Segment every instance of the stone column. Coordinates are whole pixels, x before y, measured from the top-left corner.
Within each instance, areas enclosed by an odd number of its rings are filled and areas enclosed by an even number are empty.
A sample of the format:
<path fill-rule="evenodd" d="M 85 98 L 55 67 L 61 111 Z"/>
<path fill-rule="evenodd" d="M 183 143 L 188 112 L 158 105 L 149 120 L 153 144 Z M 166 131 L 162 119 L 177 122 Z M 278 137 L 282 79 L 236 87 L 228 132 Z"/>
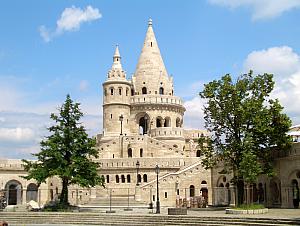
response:
<path fill-rule="evenodd" d="M 27 194 L 27 189 L 24 188 L 22 191 L 22 194 L 20 198 L 22 197 L 21 201 L 20 199 L 21 203 L 19 204 L 23 203 L 21 204 L 25 205 L 27 200 L 26 201 L 27 196 L 26 198 Z M 17 197 L 18 199 L 19 200 L 19 197 Z"/>

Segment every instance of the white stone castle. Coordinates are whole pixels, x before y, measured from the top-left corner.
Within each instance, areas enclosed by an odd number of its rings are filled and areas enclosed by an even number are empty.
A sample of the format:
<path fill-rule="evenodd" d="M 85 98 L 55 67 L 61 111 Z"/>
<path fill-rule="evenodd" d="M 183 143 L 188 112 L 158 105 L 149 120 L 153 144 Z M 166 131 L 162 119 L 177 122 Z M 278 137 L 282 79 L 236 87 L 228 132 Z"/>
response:
<path fill-rule="evenodd" d="M 155 205 L 158 197 L 162 206 L 178 206 L 199 207 L 199 199 L 201 204 L 218 206 L 234 204 L 235 198 L 233 186 L 230 182 L 232 175 L 220 174 L 222 167 L 217 167 L 211 170 L 206 170 L 202 167 L 198 139 L 202 136 L 209 136 L 205 130 L 187 130 L 183 128 L 183 118 L 185 110 L 182 100 L 174 94 L 173 78 L 168 75 L 154 33 L 151 20 L 149 20 L 145 40 L 135 72 L 131 80 L 127 79 L 121 63 L 121 56 L 117 45 L 113 58 L 113 64 L 107 75 L 107 79 L 103 84 L 103 133 L 97 135 L 97 148 L 99 152 L 99 158 L 94 160 L 100 162 L 99 174 L 103 175 L 105 180 L 105 188 L 96 188 L 84 189 L 77 186 L 69 187 L 69 200 L 72 204 L 101 205 L 112 196 L 116 204 L 126 205 L 129 199 L 132 205 Z M 296 126 L 291 129 L 291 134 L 296 139 L 290 151 L 284 153 L 278 152 L 274 153 L 275 176 L 271 178 L 262 175 L 252 187 L 249 196 L 253 201 L 262 203 L 269 207 L 293 208 L 298 199 L 299 205 L 300 163 L 300 144 L 298 139 L 300 135 L 300 126 Z M 61 189 L 60 181 L 56 178 L 51 178 L 38 188 L 34 180 L 27 181 L 19 176 L 26 175 L 20 160 L 0 160 L 0 181 L 1 189 L 7 191 L 7 202 L 11 205 L 25 204 L 32 199 L 42 204 L 57 198 Z M 157 180 L 159 187 L 159 196 L 157 196 Z M 157 165 L 160 169 L 157 173 Z"/>

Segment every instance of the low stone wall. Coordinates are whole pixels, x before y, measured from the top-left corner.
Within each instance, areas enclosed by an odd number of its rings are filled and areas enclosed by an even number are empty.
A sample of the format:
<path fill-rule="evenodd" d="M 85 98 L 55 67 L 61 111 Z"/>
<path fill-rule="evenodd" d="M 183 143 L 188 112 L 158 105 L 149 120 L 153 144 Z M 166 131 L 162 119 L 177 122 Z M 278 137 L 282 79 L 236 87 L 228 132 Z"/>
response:
<path fill-rule="evenodd" d="M 261 214 L 268 213 L 268 208 L 265 208 L 263 209 L 246 210 L 242 210 L 232 209 L 228 209 L 224 210 L 226 211 L 226 214 Z"/>
<path fill-rule="evenodd" d="M 187 215 L 187 208 L 168 208 L 168 215 Z"/>

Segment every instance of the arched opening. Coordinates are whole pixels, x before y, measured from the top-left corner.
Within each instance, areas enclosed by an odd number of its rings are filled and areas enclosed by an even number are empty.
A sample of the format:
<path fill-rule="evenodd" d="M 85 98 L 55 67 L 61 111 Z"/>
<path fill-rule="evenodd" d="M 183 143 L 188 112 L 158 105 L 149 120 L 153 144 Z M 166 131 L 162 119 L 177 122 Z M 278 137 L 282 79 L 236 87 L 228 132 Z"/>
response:
<path fill-rule="evenodd" d="M 143 149 L 141 147 L 140 152 L 140 157 L 143 157 Z"/>
<path fill-rule="evenodd" d="M 204 179 L 201 183 L 201 185 L 207 185 L 207 183 Z"/>
<path fill-rule="evenodd" d="M 114 93 L 114 89 L 112 88 L 110 88 L 110 92 L 112 96 Z"/>
<path fill-rule="evenodd" d="M 132 149 L 130 148 L 128 148 L 128 158 L 132 158 Z"/>
<path fill-rule="evenodd" d="M 131 96 L 134 96 L 134 89 L 131 89 Z"/>
<path fill-rule="evenodd" d="M 157 128 L 162 127 L 162 118 L 161 117 L 157 117 L 156 120 L 156 126 Z"/>
<path fill-rule="evenodd" d="M 130 89 L 126 88 L 126 96 L 128 96 L 129 90 Z"/>
<path fill-rule="evenodd" d="M 147 182 L 147 174 L 144 174 L 143 177 L 143 182 Z"/>
<path fill-rule="evenodd" d="M 109 181 L 109 175 L 106 175 L 106 183 L 109 183 L 110 179 Z"/>
<path fill-rule="evenodd" d="M 219 187 L 224 187 L 224 185 L 225 184 L 221 183 L 220 182 Z"/>
<path fill-rule="evenodd" d="M 176 118 L 176 127 L 180 127 L 181 126 L 181 122 L 180 118 Z"/>
<path fill-rule="evenodd" d="M 195 189 L 194 185 L 191 185 L 189 189 L 190 191 L 190 197 L 194 197 L 195 195 Z"/>
<path fill-rule="evenodd" d="M 125 176 L 123 175 L 121 175 L 121 182 L 124 183 L 125 183 Z"/>
<path fill-rule="evenodd" d="M 140 174 L 138 174 L 137 179 L 138 179 L 138 183 L 141 183 L 142 182 L 142 178 Z"/>
<path fill-rule="evenodd" d="M 280 181 L 277 177 L 273 177 L 270 181 L 269 187 L 270 189 L 271 201 L 272 205 L 275 205 L 280 204 L 281 200 L 280 199 Z"/>
<path fill-rule="evenodd" d="M 148 88 L 144 87 L 142 89 L 142 94 L 147 94 L 147 89 Z"/>
<path fill-rule="evenodd" d="M 119 183 L 120 182 L 119 175 L 116 175 L 116 183 Z"/>
<path fill-rule="evenodd" d="M 264 203 L 264 190 L 263 185 L 264 184 L 260 183 L 258 185 L 258 199 L 259 203 Z"/>
<path fill-rule="evenodd" d="M 143 118 L 142 116 L 139 120 L 139 128 L 140 134 L 147 134 L 148 125 L 146 124 L 148 123 L 147 120 L 148 119 L 145 115 Z"/>
<path fill-rule="evenodd" d="M 127 183 L 131 183 L 131 177 L 128 173 L 127 178 Z"/>
<path fill-rule="evenodd" d="M 164 127 L 171 127 L 171 121 L 170 117 L 166 117 L 165 120 Z"/>
<path fill-rule="evenodd" d="M 20 182 L 16 180 L 12 180 L 8 182 L 7 183 L 5 187 L 8 195 L 7 199 L 8 201 L 7 205 L 16 205 L 22 203 L 22 186 Z"/>
<path fill-rule="evenodd" d="M 26 197 L 26 201 L 28 202 L 32 200 L 35 201 L 37 201 L 38 189 L 37 185 L 33 183 L 31 183 L 27 186 Z"/>
<path fill-rule="evenodd" d="M 50 189 L 50 200 L 52 201 L 54 198 L 54 194 L 53 189 Z"/>
<path fill-rule="evenodd" d="M 162 95 L 164 94 L 164 89 L 165 88 L 161 87 L 159 89 L 159 94 Z"/>
<path fill-rule="evenodd" d="M 207 206 L 208 202 L 208 189 L 206 188 L 201 188 L 200 192 L 201 192 L 203 199 L 204 197 L 205 202 L 205 206 Z"/>
<path fill-rule="evenodd" d="M 299 206 L 299 200 L 300 199 L 299 195 L 300 197 L 299 192 L 299 185 L 297 180 L 295 179 L 293 179 L 292 182 L 292 188 L 293 200 L 293 204 L 294 208 L 298 208 Z"/>
<path fill-rule="evenodd" d="M 122 88 L 119 88 L 118 91 L 119 91 L 119 95 L 122 95 Z"/>
<path fill-rule="evenodd" d="M 198 150 L 196 152 L 196 157 L 201 157 L 201 152 L 202 151 Z"/>

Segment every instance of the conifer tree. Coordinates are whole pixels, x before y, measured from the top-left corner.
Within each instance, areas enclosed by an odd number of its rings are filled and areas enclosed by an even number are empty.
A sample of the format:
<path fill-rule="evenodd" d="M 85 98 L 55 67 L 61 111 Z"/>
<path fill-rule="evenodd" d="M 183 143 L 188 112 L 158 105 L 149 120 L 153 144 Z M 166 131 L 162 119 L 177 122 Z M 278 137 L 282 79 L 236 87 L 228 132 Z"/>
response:
<path fill-rule="evenodd" d="M 60 197 L 60 203 L 64 206 L 68 206 L 68 186 L 74 184 L 84 187 L 93 187 L 97 185 L 104 185 L 103 177 L 99 176 L 97 171 L 99 166 L 98 164 L 90 159 L 93 157 L 97 158 L 98 154 L 95 148 L 96 140 L 93 138 L 89 138 L 83 125 L 79 121 L 83 114 L 80 110 L 80 103 L 75 103 L 71 100 L 70 95 L 67 95 L 66 100 L 60 108 L 59 106 L 59 114 L 52 113 L 50 117 L 56 123 L 48 128 L 50 135 L 40 142 L 41 150 L 39 153 L 33 154 L 37 159 L 37 161 L 33 161 L 23 160 L 25 169 L 28 171 L 28 176 L 25 176 L 26 179 L 35 179 L 38 184 L 45 182 L 47 178 L 57 176 L 61 179 L 62 185 L 62 189 Z"/>

